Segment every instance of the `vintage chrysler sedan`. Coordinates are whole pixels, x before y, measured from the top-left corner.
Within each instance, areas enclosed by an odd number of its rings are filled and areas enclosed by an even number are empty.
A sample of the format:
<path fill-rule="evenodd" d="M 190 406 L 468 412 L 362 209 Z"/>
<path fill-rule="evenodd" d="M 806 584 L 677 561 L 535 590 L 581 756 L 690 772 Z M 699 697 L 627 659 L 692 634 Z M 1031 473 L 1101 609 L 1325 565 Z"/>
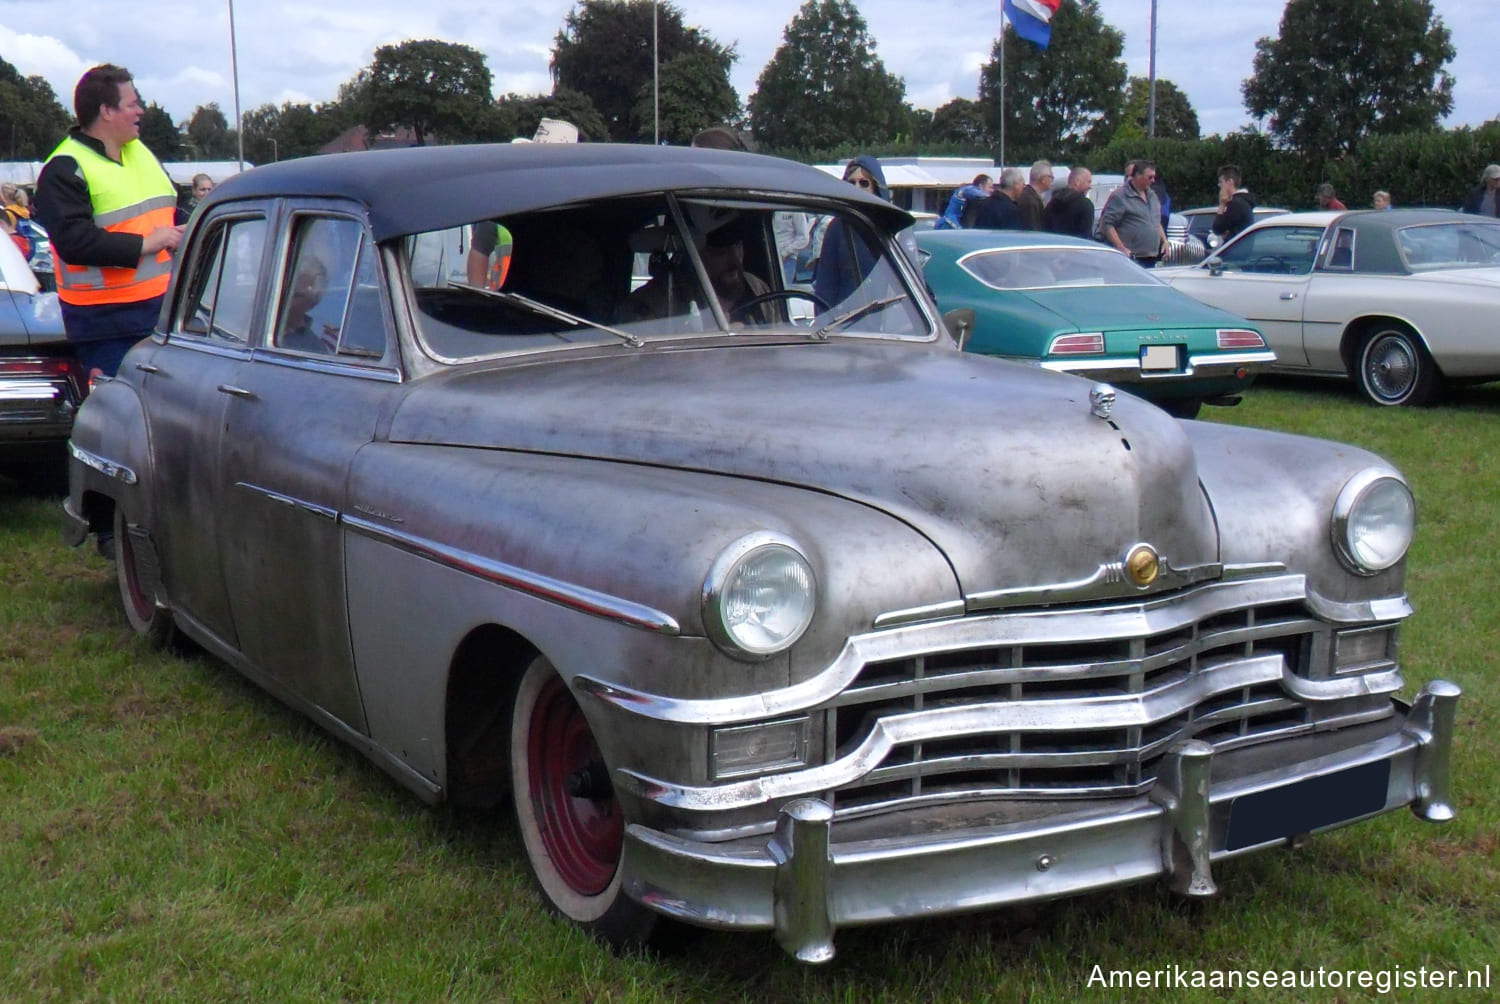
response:
<path fill-rule="evenodd" d="M 180 631 L 360 750 L 426 801 L 512 805 L 530 868 L 549 907 L 616 946 L 659 937 L 667 922 L 770 932 L 800 960 L 831 958 L 836 928 L 1047 898 L 1157 877 L 1189 896 L 1213 894 L 1215 862 L 1405 806 L 1429 821 L 1451 817 L 1448 766 L 1458 688 L 1436 680 L 1405 701 L 1398 643 L 1414 502 L 1399 472 L 1377 456 L 1335 443 L 1174 419 L 1147 403 L 1071 376 L 961 352 L 894 237 L 910 216 L 812 168 L 744 153 L 606 145 L 410 149 L 309 159 L 257 169 L 220 185 L 193 218 L 159 327 L 83 405 L 74 428 L 66 527 L 72 543 L 112 530 L 121 599 L 132 629 L 157 642 Z M 777 222 L 789 211 L 833 216 L 823 247 L 844 269 L 819 300 L 783 283 Z"/>

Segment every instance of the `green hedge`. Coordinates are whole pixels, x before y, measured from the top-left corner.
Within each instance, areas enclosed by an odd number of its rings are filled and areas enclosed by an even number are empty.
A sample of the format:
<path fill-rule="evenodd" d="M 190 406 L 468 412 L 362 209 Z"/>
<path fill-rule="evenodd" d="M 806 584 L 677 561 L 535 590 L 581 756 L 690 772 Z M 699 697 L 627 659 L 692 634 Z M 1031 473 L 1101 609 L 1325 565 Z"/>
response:
<path fill-rule="evenodd" d="M 1213 204 L 1218 200 L 1215 179 L 1219 164 L 1238 164 L 1258 204 L 1299 210 L 1316 208 L 1315 191 L 1319 182 L 1330 181 L 1349 208 L 1369 208 L 1374 190 L 1389 190 L 1397 206 L 1458 207 L 1486 164 L 1500 162 L 1500 121 L 1477 128 L 1371 137 L 1362 142 L 1353 156 L 1321 163 L 1296 152 L 1275 149 L 1266 137 L 1256 134 L 1235 134 L 1195 141 L 1162 140 L 1115 143 L 1084 160 L 1096 172 L 1119 173 L 1126 161 L 1140 156 L 1155 160 L 1178 209 Z"/>

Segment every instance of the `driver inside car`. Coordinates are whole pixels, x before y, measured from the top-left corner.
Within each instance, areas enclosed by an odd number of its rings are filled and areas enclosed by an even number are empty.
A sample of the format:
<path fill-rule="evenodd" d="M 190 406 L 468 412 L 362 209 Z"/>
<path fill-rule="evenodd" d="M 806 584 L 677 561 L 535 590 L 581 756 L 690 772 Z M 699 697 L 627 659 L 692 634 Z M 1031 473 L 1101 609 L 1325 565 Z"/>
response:
<path fill-rule="evenodd" d="M 744 267 L 743 227 L 749 220 L 734 211 L 691 205 L 688 209 L 689 230 L 710 281 L 731 326 L 770 325 L 781 320 L 773 300 L 746 307 L 756 298 L 771 292 L 769 284 Z M 673 310 L 669 287 L 675 283 L 679 291 L 697 286 L 690 278 L 683 282 L 691 273 L 690 263 L 681 249 L 671 255 L 665 269 L 625 300 L 623 321 L 657 320 L 683 312 Z M 695 304 L 702 313 L 708 313 L 701 305 Z"/>

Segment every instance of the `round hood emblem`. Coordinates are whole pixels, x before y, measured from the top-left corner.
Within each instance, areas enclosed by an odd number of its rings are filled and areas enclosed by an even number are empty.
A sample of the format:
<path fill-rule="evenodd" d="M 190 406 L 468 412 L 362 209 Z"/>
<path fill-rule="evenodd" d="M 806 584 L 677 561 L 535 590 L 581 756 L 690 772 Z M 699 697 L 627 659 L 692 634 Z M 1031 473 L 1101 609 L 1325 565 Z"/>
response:
<path fill-rule="evenodd" d="M 1154 582 L 1160 573 L 1160 560 L 1154 549 L 1149 544 L 1138 544 L 1129 551 L 1125 560 L 1125 570 L 1130 580 L 1138 586 L 1145 587 Z"/>

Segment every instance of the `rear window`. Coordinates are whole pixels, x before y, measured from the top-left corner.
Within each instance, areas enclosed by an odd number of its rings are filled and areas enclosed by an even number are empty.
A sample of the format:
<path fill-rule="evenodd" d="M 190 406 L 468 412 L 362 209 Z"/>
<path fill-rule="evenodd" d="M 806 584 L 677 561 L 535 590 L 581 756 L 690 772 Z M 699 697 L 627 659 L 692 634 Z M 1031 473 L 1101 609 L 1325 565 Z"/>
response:
<path fill-rule="evenodd" d="M 1500 224 L 1467 221 L 1406 227 L 1397 231 L 1397 243 L 1403 258 L 1409 267 L 1417 271 L 1441 268 L 1486 267 L 1500 265 Z"/>
<path fill-rule="evenodd" d="M 995 249 L 972 254 L 960 260 L 961 267 L 983 283 L 995 289 L 1010 290 L 1073 286 L 1162 285 L 1160 281 L 1119 253 L 1111 250 L 1080 247 L 1052 247 L 1008 250 Z"/>

